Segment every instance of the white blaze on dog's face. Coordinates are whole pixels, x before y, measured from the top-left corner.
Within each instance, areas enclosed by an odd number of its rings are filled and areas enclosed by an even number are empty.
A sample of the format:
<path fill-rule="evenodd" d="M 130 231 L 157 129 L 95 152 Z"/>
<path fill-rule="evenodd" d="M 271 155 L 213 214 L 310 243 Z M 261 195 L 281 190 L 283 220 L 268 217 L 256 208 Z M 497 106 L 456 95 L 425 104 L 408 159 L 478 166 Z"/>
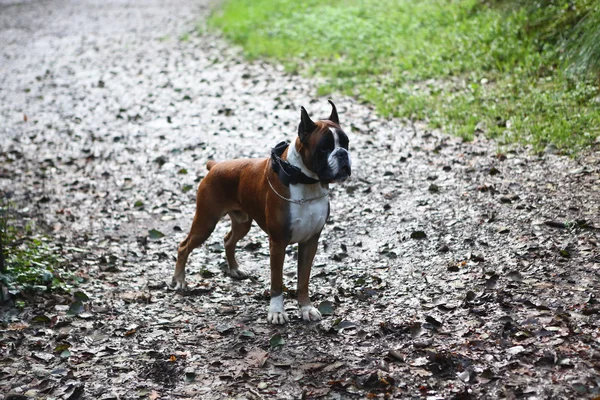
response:
<path fill-rule="evenodd" d="M 339 125 L 339 121 L 335 105 L 330 101 L 332 108 L 332 112 L 329 118 L 315 123 L 309 118 L 303 107 L 302 109 L 301 120 L 298 131 L 301 142 L 303 146 L 301 153 L 304 164 L 313 172 L 318 176 L 319 180 L 325 183 L 342 182 L 346 180 L 351 174 L 351 162 L 348 148 L 349 144 L 349 139 Z"/>
<path fill-rule="evenodd" d="M 334 141 L 333 151 L 330 152 L 327 158 L 327 164 L 328 170 L 326 171 L 328 175 L 333 177 L 333 182 L 343 182 L 351 175 L 351 160 L 349 154 L 348 147 L 349 141 L 345 133 L 340 128 L 330 127 L 329 129 L 333 135 Z M 324 149 L 329 147 L 326 143 Z"/>

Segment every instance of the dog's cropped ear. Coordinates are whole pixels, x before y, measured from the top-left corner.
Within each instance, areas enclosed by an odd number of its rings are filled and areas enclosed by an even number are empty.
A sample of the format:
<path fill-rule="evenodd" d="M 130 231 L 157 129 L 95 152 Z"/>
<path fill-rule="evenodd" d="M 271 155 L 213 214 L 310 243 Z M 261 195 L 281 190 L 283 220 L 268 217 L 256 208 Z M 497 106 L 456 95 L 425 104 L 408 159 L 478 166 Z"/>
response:
<path fill-rule="evenodd" d="M 332 110 L 330 115 L 328 119 L 329 120 L 339 125 L 339 119 L 336 107 L 332 100 L 328 100 L 328 101 L 332 107 Z"/>
<path fill-rule="evenodd" d="M 301 107 L 301 121 L 298 128 L 298 134 L 302 143 L 306 141 L 310 134 L 315 131 L 317 127 L 315 123 L 311 120 L 307 112 L 304 107 Z"/>

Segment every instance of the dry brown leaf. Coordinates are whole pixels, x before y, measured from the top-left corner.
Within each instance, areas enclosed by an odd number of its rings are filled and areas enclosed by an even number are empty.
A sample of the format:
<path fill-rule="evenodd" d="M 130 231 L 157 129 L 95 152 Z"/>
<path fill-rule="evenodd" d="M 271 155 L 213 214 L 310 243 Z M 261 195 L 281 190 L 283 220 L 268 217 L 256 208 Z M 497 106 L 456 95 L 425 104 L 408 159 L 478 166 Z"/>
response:
<path fill-rule="evenodd" d="M 268 358 L 268 353 L 264 351 L 260 350 L 256 350 L 249 352 L 245 359 L 246 362 L 249 366 L 262 368 Z"/>
<path fill-rule="evenodd" d="M 149 395 L 148 399 L 149 398 L 151 400 L 155 400 L 160 398 L 160 394 L 157 391 L 153 390 Z"/>

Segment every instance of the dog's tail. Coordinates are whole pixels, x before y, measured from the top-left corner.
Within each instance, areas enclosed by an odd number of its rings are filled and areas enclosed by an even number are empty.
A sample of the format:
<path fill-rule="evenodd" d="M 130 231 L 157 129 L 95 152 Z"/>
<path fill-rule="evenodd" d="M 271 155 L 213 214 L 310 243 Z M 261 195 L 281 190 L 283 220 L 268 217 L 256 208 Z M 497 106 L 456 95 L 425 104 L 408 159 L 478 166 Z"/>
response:
<path fill-rule="evenodd" d="M 207 170 L 210 170 L 216 163 L 217 165 L 217 162 L 213 160 L 211 160 L 207 162 L 206 166 Z"/>

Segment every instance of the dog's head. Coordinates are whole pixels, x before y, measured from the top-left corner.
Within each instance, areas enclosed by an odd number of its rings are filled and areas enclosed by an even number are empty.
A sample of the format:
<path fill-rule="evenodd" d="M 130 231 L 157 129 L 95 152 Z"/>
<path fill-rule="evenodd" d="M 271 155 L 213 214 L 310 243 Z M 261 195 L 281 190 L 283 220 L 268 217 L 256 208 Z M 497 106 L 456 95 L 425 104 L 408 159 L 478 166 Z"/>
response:
<path fill-rule="evenodd" d="M 339 120 L 335 104 L 330 100 L 332 108 L 331 114 L 326 120 L 312 121 L 304 107 L 301 107 L 301 121 L 298 128 L 298 135 L 301 145 L 299 151 L 303 161 L 304 165 L 318 176 L 320 181 L 325 183 L 344 182 L 351 174 L 351 162 L 348 148 L 349 142 L 348 137 L 339 125 Z"/>

